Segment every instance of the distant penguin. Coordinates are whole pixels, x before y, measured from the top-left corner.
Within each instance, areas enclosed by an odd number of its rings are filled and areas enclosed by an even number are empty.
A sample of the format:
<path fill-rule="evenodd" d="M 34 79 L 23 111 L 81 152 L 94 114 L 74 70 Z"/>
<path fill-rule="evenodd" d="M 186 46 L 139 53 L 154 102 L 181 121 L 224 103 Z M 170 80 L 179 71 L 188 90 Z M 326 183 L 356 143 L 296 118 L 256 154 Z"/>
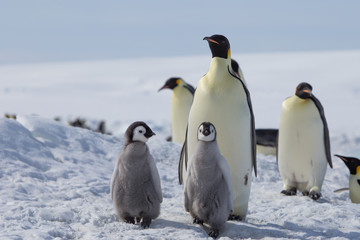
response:
<path fill-rule="evenodd" d="M 171 104 L 171 114 L 172 140 L 173 142 L 183 144 L 185 140 L 185 136 L 189 112 L 193 101 L 193 96 L 195 91 L 194 87 L 187 83 L 181 78 L 177 77 L 174 77 L 169 79 L 165 82 L 164 86 L 158 90 L 160 91 L 164 89 L 169 89 L 173 90 Z"/>
<path fill-rule="evenodd" d="M 257 152 L 258 154 L 271 155 L 276 155 L 276 147 L 277 143 L 278 129 L 256 129 L 256 140 L 257 148 L 256 146 Z"/>
<path fill-rule="evenodd" d="M 239 65 L 236 60 L 232 59 L 231 60 L 231 67 L 235 76 L 242 80 L 242 83 L 243 81 L 246 86 L 246 82 L 242 71 Z"/>
<path fill-rule="evenodd" d="M 130 125 L 126 131 L 124 146 L 117 161 L 111 180 L 110 192 L 118 217 L 127 223 L 134 223 L 142 220 L 141 225 L 144 228 L 149 227 L 152 220 L 158 217 L 160 213 L 160 204 L 163 200 L 162 195 L 159 175 L 153 158 L 146 144 L 147 140 L 155 134 L 145 123 L 139 121 Z"/>
<path fill-rule="evenodd" d="M 327 168 L 327 163 L 332 167 L 328 126 L 324 115 L 324 111 L 322 106 L 318 99 L 312 93 L 312 86 L 304 82 L 298 85 L 296 89 L 295 95 L 286 99 L 282 105 L 278 141 L 277 156 L 277 160 L 280 173 L 284 182 L 284 190 L 281 192 L 286 195 L 295 195 L 298 188 L 304 195 L 316 200 L 321 197 L 321 189 Z"/>
<path fill-rule="evenodd" d="M 197 130 L 200 123 L 208 121 L 215 125 L 217 129 L 217 140 L 221 154 L 225 157 L 230 168 L 233 186 L 233 198 L 234 212 L 230 219 L 240 220 L 245 218 L 247 213 L 252 179 L 252 169 L 254 169 L 256 176 L 256 146 L 254 117 L 250 98 L 250 94 L 244 82 L 232 73 L 231 68 L 230 44 L 227 38 L 221 35 L 212 35 L 214 36 L 204 38 L 208 43 L 212 53 L 212 58 L 208 73 L 201 78 L 198 85 L 194 96 L 194 100 L 189 115 L 187 137 L 182 150 L 179 165 L 179 179 L 180 185 L 186 178 L 187 166 L 191 164 L 187 161 L 194 153 L 197 140 Z"/>
<path fill-rule="evenodd" d="M 349 169 L 350 173 L 349 180 L 349 194 L 350 198 L 353 203 L 360 203 L 360 160 L 356 158 L 351 157 L 347 157 L 339 155 L 334 155 L 340 158 L 346 165 Z"/>
<path fill-rule="evenodd" d="M 191 160 L 185 186 L 184 196 L 185 204 L 185 210 L 190 213 L 194 219 L 194 223 L 204 224 L 205 223 L 209 224 L 211 228 L 208 234 L 215 239 L 219 234 L 219 230 L 227 220 L 233 209 L 232 185 L 229 167 L 225 159 L 221 154 L 216 141 L 216 129 L 210 122 L 204 122 L 199 126 L 197 134 L 198 141 L 196 145 L 194 153 Z"/>

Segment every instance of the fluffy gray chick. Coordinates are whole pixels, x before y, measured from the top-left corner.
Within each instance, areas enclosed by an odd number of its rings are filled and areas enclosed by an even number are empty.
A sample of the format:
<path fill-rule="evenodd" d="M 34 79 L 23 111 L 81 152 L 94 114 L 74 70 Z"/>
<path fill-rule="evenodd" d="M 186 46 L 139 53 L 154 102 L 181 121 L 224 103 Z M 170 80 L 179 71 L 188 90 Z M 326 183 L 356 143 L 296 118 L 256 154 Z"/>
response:
<path fill-rule="evenodd" d="M 141 222 L 141 226 L 145 228 L 149 227 L 152 220 L 158 217 L 160 213 L 160 204 L 163 200 L 161 190 L 160 177 L 153 158 L 146 144 L 147 140 L 155 134 L 144 122 L 139 121 L 131 124 L 125 132 L 125 143 L 115 166 L 111 181 L 110 192 L 118 217 L 128 223 Z"/>
<path fill-rule="evenodd" d="M 194 219 L 194 223 L 202 224 L 207 223 L 210 227 L 209 236 L 216 238 L 219 234 L 219 230 L 227 220 L 229 215 L 233 211 L 232 192 L 232 186 L 230 172 L 228 165 L 225 159 L 221 154 L 216 141 L 216 131 L 214 126 L 211 123 L 205 122 L 198 127 L 198 141 L 195 150 L 195 152 L 191 160 L 187 178 L 186 180 L 184 196 L 185 198 L 185 210 L 190 213 Z"/>

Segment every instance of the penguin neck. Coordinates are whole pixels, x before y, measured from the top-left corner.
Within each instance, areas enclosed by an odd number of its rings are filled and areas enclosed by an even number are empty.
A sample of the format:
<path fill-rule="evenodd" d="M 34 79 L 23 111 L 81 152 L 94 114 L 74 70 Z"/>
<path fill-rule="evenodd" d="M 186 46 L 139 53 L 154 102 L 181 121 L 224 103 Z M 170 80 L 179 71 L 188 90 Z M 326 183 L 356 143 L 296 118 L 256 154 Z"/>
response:
<path fill-rule="evenodd" d="M 213 81 L 221 81 L 225 78 L 223 77 L 229 75 L 229 72 L 228 67 L 230 66 L 231 62 L 230 54 L 229 57 L 227 59 L 218 57 L 213 57 L 211 61 L 210 66 L 208 73 L 209 77 L 210 75 Z"/>

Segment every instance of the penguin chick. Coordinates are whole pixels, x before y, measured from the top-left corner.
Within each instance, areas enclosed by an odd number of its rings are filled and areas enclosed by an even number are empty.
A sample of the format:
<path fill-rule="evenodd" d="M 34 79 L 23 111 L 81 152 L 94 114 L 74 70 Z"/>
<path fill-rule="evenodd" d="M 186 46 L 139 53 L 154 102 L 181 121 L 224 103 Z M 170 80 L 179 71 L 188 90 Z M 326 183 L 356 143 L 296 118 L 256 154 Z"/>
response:
<path fill-rule="evenodd" d="M 171 110 L 171 116 L 172 138 L 172 142 L 183 144 L 185 139 L 186 130 L 189 112 L 193 101 L 193 97 L 195 90 L 191 85 L 187 83 L 181 78 L 177 77 L 174 77 L 169 79 L 165 82 L 164 86 L 159 89 L 159 91 L 166 89 L 172 89 Z"/>
<path fill-rule="evenodd" d="M 281 193 L 288 195 L 295 195 L 298 188 L 304 195 L 316 200 L 321 197 L 321 189 L 327 168 L 327 162 L 332 168 L 330 149 L 329 132 L 322 105 L 319 101 L 312 93 L 312 85 L 303 82 L 297 86 L 295 94 L 284 101 L 282 107 L 278 139 L 277 160 L 280 173 L 284 183 L 284 189 Z"/>
<path fill-rule="evenodd" d="M 360 203 L 360 160 L 356 158 L 352 157 L 347 157 L 339 155 L 334 155 L 340 158 L 345 164 L 348 168 L 350 172 L 349 181 L 349 195 L 352 202 L 353 203 Z"/>
<path fill-rule="evenodd" d="M 194 219 L 194 223 L 205 223 L 209 224 L 211 228 L 208 236 L 215 238 L 219 235 L 219 230 L 223 224 L 227 221 L 229 215 L 233 210 L 232 186 L 229 166 L 228 165 L 225 159 L 221 154 L 216 141 L 216 131 L 214 126 L 208 122 L 203 122 L 198 129 L 198 141 L 196 145 L 195 151 L 191 161 L 186 181 L 184 194 L 185 204 L 185 210 L 190 213 Z"/>
<path fill-rule="evenodd" d="M 197 86 L 192 106 L 189 114 L 187 136 L 181 153 L 178 171 L 180 184 L 186 182 L 188 159 L 190 163 L 197 143 L 197 130 L 200 124 L 206 121 L 215 125 L 217 130 L 217 142 L 221 153 L 225 158 L 230 168 L 233 187 L 233 198 L 234 210 L 233 215 L 228 219 L 235 220 L 241 220 L 246 218 L 251 187 L 252 179 L 252 169 L 257 175 L 256 158 L 255 121 L 252 107 L 250 94 L 244 82 L 234 75 L 231 66 L 231 57 L 230 44 L 227 38 L 222 35 L 213 35 L 210 37 L 205 37 L 212 54 L 209 70 L 200 80 Z"/>
<path fill-rule="evenodd" d="M 161 189 L 160 178 L 153 158 L 146 144 L 147 140 L 155 134 L 144 122 L 139 121 L 131 124 L 125 132 L 125 139 L 124 146 L 117 161 L 111 180 L 110 192 L 114 205 L 116 211 L 119 218 L 128 223 L 134 223 L 142 220 L 141 225 L 144 228 L 149 227 L 152 220 L 158 217 L 160 213 L 160 203 L 163 201 Z"/>

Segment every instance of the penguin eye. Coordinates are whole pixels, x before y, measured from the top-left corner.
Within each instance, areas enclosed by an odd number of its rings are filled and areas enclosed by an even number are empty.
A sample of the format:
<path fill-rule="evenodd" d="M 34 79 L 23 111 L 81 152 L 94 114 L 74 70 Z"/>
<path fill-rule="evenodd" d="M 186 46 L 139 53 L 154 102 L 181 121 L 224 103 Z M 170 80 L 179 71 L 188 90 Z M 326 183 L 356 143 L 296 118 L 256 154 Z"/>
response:
<path fill-rule="evenodd" d="M 139 133 L 143 133 L 143 131 L 141 130 L 139 130 Z"/>

